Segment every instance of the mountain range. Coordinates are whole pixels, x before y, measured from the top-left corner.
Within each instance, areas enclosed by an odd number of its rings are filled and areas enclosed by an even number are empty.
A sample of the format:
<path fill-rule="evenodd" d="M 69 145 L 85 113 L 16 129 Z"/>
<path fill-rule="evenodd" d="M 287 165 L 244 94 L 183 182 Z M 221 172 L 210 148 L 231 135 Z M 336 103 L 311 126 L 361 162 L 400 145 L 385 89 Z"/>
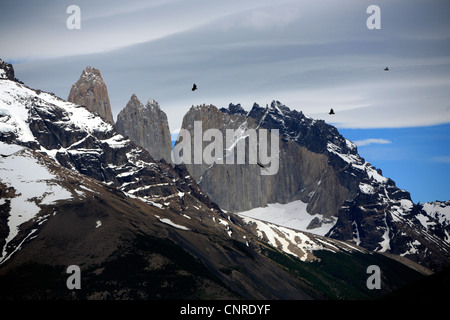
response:
<path fill-rule="evenodd" d="M 239 105 L 230 104 L 228 108 L 219 109 L 212 105 L 194 106 L 184 116 L 182 127 L 193 135 L 194 121 L 202 121 L 202 129 L 219 128 L 225 137 L 227 128 L 235 129 L 234 141 L 248 139 L 250 129 L 279 130 L 279 167 L 276 175 L 261 175 L 258 164 L 229 165 L 225 164 L 194 164 L 193 158 L 186 167 L 200 186 L 220 208 L 281 225 L 319 234 L 336 239 L 352 242 L 371 251 L 387 252 L 411 259 L 435 271 L 448 267 L 450 248 L 449 216 L 445 213 L 448 203 L 432 204 L 414 204 L 408 191 L 397 188 L 394 181 L 383 176 L 381 171 L 359 156 L 356 145 L 339 134 L 338 130 L 324 121 L 312 119 L 295 110 L 291 110 L 277 100 L 263 108 L 255 103 L 249 113 Z"/>
<path fill-rule="evenodd" d="M 392 181 L 358 155 L 356 146 L 323 121 L 312 119 L 275 101 L 264 108 L 255 104 L 249 113 L 236 104 L 220 110 L 212 105 L 192 106 L 183 119 L 183 129 L 192 130 L 193 121 L 201 120 L 204 128 L 235 129 L 235 139 L 242 140 L 250 128 L 279 129 L 279 172 L 270 176 L 261 175 L 258 164 L 224 165 L 173 164 L 167 158 L 167 120 L 156 101 L 151 99 L 145 108 L 134 95 L 125 109 L 120 125 L 111 122 L 105 109 L 105 83 L 90 95 L 97 104 L 70 102 L 38 89 L 31 89 L 16 79 L 12 65 L 0 61 L 0 297 L 4 299 L 359 299 L 379 298 L 449 267 L 450 258 L 448 202 L 413 204 L 407 191 L 398 189 Z M 381 290 L 372 290 L 367 287 L 367 269 L 371 264 L 381 267 Z M 66 285 L 69 265 L 78 265 L 81 271 L 81 290 L 70 290 Z M 88 67 L 81 75 L 87 81 L 99 82 L 98 72 Z M 151 134 L 161 137 L 160 142 L 147 147 L 139 138 Z M 140 110 L 147 116 L 133 116 Z"/>

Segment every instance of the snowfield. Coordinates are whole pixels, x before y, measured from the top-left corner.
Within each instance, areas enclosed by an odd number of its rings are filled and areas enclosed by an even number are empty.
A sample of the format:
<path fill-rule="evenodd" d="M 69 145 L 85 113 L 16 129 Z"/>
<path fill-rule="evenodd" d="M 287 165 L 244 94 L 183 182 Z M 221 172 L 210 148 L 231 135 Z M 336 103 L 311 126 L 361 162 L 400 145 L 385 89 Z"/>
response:
<path fill-rule="evenodd" d="M 435 202 L 430 202 L 426 203 L 423 205 L 423 209 L 428 213 L 428 215 L 432 216 L 438 219 L 440 223 L 446 225 L 450 224 L 450 201 L 445 202 L 437 201 Z"/>
<path fill-rule="evenodd" d="M 281 204 L 277 203 L 273 204 L 269 204 L 265 207 L 255 208 L 247 211 L 236 213 L 242 217 L 248 217 L 272 223 L 281 226 L 297 230 L 309 232 L 323 236 L 333 227 L 336 222 L 336 218 L 329 219 L 325 218 L 320 214 L 311 215 L 306 211 L 307 203 L 298 200 L 285 204 Z M 321 226 L 311 229 L 307 228 L 311 221 L 317 217 L 322 223 Z"/>
<path fill-rule="evenodd" d="M 40 205 L 48 205 L 60 200 L 72 198 L 72 194 L 55 182 L 56 176 L 54 176 L 44 164 L 39 162 L 29 149 L 15 145 L 10 145 L 0 142 L 0 174 L 0 182 L 8 187 L 14 187 L 16 196 L 10 199 L 11 210 L 9 214 L 8 223 L 9 233 L 0 257 L 0 264 L 8 259 L 11 254 L 7 255 L 7 247 L 10 241 L 18 234 L 19 228 L 22 224 L 36 217 L 40 210 Z"/>
<path fill-rule="evenodd" d="M 160 218 L 160 216 L 156 215 L 155 215 L 159 220 L 161 222 L 176 228 L 182 230 L 189 231 L 190 229 L 186 227 L 175 223 L 170 220 L 171 219 L 165 218 Z"/>

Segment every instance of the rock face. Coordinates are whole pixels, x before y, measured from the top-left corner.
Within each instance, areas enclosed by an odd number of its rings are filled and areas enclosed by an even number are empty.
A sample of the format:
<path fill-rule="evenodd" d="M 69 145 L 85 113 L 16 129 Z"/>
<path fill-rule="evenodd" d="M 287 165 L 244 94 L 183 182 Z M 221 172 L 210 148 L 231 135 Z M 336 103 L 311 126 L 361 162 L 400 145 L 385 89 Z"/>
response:
<path fill-rule="evenodd" d="M 170 131 L 166 114 L 161 109 L 158 103 L 150 98 L 145 106 L 141 103 L 135 94 L 133 94 L 124 109 L 120 111 L 117 117 L 116 128 L 117 132 L 128 137 L 137 144 L 141 146 L 148 151 L 157 160 L 163 159 L 167 162 L 171 163 L 171 153 L 172 145 Z"/>
<path fill-rule="evenodd" d="M 440 270 L 450 265 L 450 225 L 443 222 L 442 215 L 432 214 L 412 202 L 409 193 L 396 187 L 394 181 L 383 176 L 381 170 L 377 169 L 360 157 L 354 144 L 340 135 L 337 129 L 321 120 L 312 119 L 297 111 L 288 108 L 276 100 L 264 108 L 254 104 L 250 112 L 246 112 L 238 105 L 230 105 L 228 109 L 207 105 L 192 107 L 184 117 L 182 127 L 190 133 L 191 141 L 190 148 L 194 150 L 195 121 L 200 121 L 203 133 L 208 129 L 218 129 L 224 138 L 223 147 L 226 151 L 237 150 L 238 141 L 249 142 L 249 129 L 279 129 L 279 149 L 277 155 L 279 162 L 279 171 L 273 175 L 261 175 L 263 169 L 257 164 L 230 164 L 217 162 L 196 164 L 194 157 L 195 152 L 191 152 L 190 163 L 186 164 L 188 170 L 201 187 L 222 209 L 239 212 L 276 203 L 287 203 L 300 200 L 305 204 L 306 210 L 303 214 L 310 217 L 305 231 L 312 232 L 323 225 L 331 226 L 325 236 L 352 242 L 369 250 L 390 253 L 407 257 L 433 270 Z M 235 132 L 230 142 L 226 142 L 227 128 Z M 212 143 L 206 138 L 200 149 L 205 150 Z M 246 145 L 246 157 L 250 149 Z M 225 152 L 220 158 L 228 157 Z"/>
<path fill-rule="evenodd" d="M 223 144 L 226 149 L 226 129 L 232 129 L 235 133 L 232 141 L 244 140 L 248 142 L 247 135 L 248 130 L 257 128 L 266 129 L 280 129 L 279 154 L 275 155 L 279 161 L 279 168 L 277 173 L 272 175 L 261 175 L 262 170 L 258 164 L 225 164 L 221 165 L 195 164 L 192 151 L 191 164 L 185 165 L 200 185 L 221 208 L 236 212 L 244 211 L 257 207 L 263 207 L 269 203 L 286 203 L 295 200 L 301 200 L 308 203 L 308 212 L 320 214 L 327 218 L 331 217 L 338 209 L 343 201 L 350 197 L 351 193 L 356 194 L 355 190 L 343 186 L 336 175 L 335 171 L 328 161 L 328 157 L 322 153 L 316 151 L 319 147 L 313 142 L 302 145 L 285 137 L 285 129 L 271 123 L 272 116 L 277 116 L 277 111 L 285 107 L 273 102 L 270 107 L 262 108 L 255 104 L 248 115 L 239 105 L 230 105 L 229 109 L 218 109 L 214 106 L 206 106 L 192 107 L 184 117 L 182 126 L 194 136 L 193 125 L 194 121 L 201 121 L 203 131 L 213 128 L 218 129 L 223 133 L 224 140 Z M 284 120 L 287 125 L 289 120 L 305 122 L 305 129 L 314 121 L 295 111 L 288 111 L 292 114 Z M 249 147 L 247 142 L 246 149 L 246 159 L 248 159 Z M 203 150 L 207 145 L 211 142 L 203 142 Z M 305 131 L 305 135 L 314 135 Z M 192 142 L 191 150 L 195 150 Z"/>
<path fill-rule="evenodd" d="M 72 87 L 67 100 L 74 103 L 84 106 L 90 111 L 98 114 L 101 118 L 109 123 L 114 124 L 111 108 L 107 88 L 98 69 L 88 66 L 82 73 L 79 79 Z"/>

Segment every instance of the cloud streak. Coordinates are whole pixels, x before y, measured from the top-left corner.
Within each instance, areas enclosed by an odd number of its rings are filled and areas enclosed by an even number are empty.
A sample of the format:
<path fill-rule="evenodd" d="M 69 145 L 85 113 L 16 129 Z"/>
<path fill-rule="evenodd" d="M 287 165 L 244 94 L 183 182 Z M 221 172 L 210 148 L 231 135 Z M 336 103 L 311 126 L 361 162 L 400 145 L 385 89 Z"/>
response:
<path fill-rule="evenodd" d="M 374 144 L 391 144 L 392 142 L 388 140 L 384 139 L 380 139 L 370 138 L 368 139 L 353 141 L 358 147 L 366 146 Z"/>
<path fill-rule="evenodd" d="M 431 160 L 434 162 L 442 163 L 446 163 L 450 164 L 450 156 L 435 156 L 437 157 L 433 157 Z"/>

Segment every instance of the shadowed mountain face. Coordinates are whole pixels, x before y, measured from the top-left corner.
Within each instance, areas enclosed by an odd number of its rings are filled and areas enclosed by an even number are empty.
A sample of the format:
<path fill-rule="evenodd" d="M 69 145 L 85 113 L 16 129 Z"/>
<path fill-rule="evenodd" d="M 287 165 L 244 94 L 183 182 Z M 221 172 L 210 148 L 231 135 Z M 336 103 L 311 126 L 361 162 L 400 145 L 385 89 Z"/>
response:
<path fill-rule="evenodd" d="M 207 105 L 192 107 L 184 117 L 182 126 L 193 138 L 195 121 L 201 121 L 203 131 L 214 128 L 222 132 L 224 149 L 228 152 L 232 149 L 237 153 L 237 141 L 246 143 L 246 164 L 195 164 L 194 151 L 186 167 L 202 189 L 223 209 L 248 215 L 255 212 L 249 210 L 276 203 L 285 204 L 296 201 L 304 208 L 298 210 L 307 223 L 302 230 L 314 232 L 327 226 L 326 236 L 352 242 L 369 250 L 393 253 L 404 256 L 435 270 L 440 270 L 450 264 L 450 228 L 438 216 L 431 214 L 412 202 L 409 193 L 396 187 L 394 181 L 383 176 L 381 171 L 360 157 L 354 144 L 340 135 L 337 129 L 321 120 L 315 120 L 276 101 L 264 108 L 255 104 L 248 113 L 239 105 L 230 105 L 228 109 Z M 250 140 L 249 133 L 251 129 L 279 130 L 279 151 L 274 156 L 278 157 L 279 171 L 272 175 L 261 175 L 261 168 L 256 164 L 251 164 L 248 160 Z M 227 132 L 230 128 L 234 133 L 230 141 L 226 142 Z M 205 139 L 202 143 L 202 151 L 212 143 Z M 271 221 L 277 223 L 276 212 L 271 211 Z M 262 214 L 256 218 L 267 219 Z M 191 150 L 195 147 L 192 137 Z M 299 218 L 292 215 L 292 219 Z"/>

